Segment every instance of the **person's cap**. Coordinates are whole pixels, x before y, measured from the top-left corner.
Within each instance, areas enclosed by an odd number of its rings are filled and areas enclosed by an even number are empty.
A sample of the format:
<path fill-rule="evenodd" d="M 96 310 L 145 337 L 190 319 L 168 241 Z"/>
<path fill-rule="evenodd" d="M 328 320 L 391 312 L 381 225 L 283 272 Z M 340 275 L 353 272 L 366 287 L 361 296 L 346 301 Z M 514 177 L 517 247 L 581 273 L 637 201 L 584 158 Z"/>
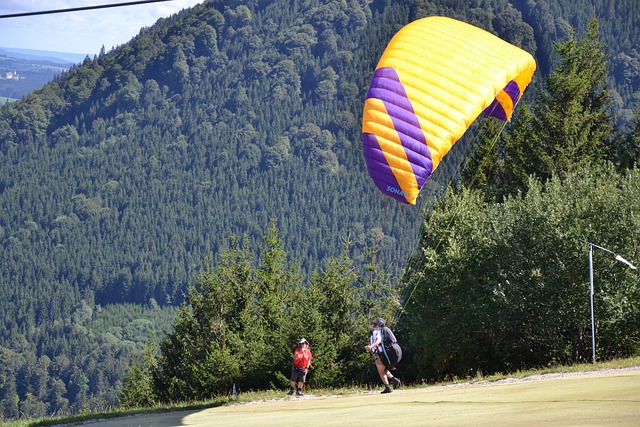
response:
<path fill-rule="evenodd" d="M 299 340 L 299 344 L 307 343 L 308 345 L 308 341 L 304 338 L 302 338 Z"/>

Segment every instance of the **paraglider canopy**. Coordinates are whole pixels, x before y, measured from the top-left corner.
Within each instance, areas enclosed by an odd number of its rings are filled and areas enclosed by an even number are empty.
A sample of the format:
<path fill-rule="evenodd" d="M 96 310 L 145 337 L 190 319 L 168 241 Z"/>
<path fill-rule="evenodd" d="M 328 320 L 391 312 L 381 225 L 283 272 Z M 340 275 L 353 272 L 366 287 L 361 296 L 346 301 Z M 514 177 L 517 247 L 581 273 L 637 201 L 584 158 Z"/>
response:
<path fill-rule="evenodd" d="M 413 22 L 402 28 L 390 41 L 377 66 L 366 98 L 362 123 L 363 150 L 370 176 L 382 192 L 402 202 L 415 205 L 419 191 L 451 147 L 482 112 L 503 120 L 509 120 L 516 105 L 530 81 L 536 68 L 535 60 L 529 53 L 475 26 L 446 17 L 428 17 Z"/>

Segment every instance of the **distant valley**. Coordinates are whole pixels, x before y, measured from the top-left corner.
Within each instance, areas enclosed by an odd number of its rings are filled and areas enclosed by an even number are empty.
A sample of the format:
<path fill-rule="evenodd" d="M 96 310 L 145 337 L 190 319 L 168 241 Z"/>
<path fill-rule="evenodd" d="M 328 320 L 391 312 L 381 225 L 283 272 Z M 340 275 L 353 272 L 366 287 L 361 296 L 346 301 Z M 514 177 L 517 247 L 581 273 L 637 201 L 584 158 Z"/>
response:
<path fill-rule="evenodd" d="M 86 58 L 85 54 L 45 51 L 0 47 L 0 105 L 21 98 L 49 82 L 57 75 L 67 70 L 75 64 L 79 64 Z"/>

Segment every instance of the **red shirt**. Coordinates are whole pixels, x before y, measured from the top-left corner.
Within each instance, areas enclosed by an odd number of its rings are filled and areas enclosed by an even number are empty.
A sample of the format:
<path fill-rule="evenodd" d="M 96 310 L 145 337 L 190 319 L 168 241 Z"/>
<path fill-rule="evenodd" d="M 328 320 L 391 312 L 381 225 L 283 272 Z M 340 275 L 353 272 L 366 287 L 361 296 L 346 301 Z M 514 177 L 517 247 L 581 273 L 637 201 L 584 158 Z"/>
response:
<path fill-rule="evenodd" d="M 294 351 L 294 356 L 293 365 L 298 368 L 308 368 L 310 364 L 312 359 L 312 355 L 310 349 L 301 349 L 300 347 L 296 347 Z M 301 357 L 296 358 L 297 354 L 301 354 Z"/>

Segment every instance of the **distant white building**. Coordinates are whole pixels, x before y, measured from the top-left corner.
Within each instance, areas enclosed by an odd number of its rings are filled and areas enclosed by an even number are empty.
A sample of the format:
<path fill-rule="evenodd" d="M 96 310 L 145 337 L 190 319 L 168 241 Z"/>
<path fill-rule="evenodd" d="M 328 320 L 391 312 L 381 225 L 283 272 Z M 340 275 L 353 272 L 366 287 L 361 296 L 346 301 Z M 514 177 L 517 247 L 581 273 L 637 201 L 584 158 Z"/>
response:
<path fill-rule="evenodd" d="M 21 78 L 16 71 L 11 72 L 11 71 L 6 72 L 4 79 L 12 79 L 17 80 L 21 79 Z"/>

